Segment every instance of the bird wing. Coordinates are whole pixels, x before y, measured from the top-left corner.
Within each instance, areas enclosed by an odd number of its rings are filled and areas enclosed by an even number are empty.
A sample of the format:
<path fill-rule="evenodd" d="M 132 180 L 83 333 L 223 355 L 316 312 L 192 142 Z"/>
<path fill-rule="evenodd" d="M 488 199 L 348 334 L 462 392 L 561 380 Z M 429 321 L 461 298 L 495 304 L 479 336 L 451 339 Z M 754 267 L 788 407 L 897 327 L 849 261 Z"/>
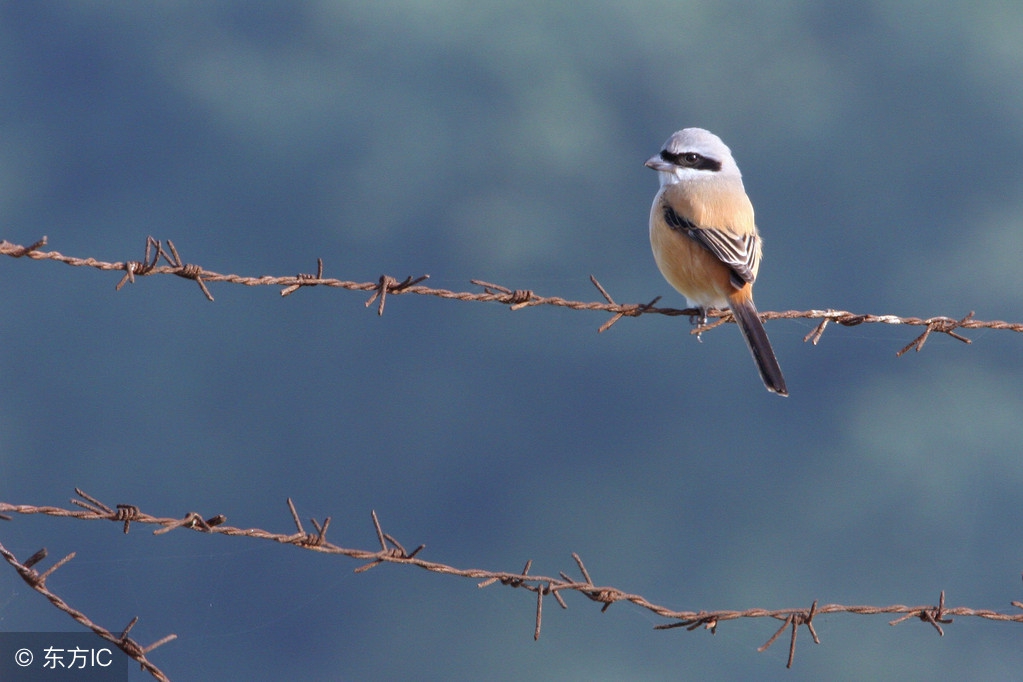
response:
<path fill-rule="evenodd" d="M 710 252 L 731 270 L 731 283 L 739 290 L 746 284 L 754 281 L 760 254 L 758 233 L 739 234 L 728 230 L 715 228 L 701 228 L 679 214 L 666 204 L 664 214 L 667 224 L 673 229 L 680 232 L 693 239 Z"/>

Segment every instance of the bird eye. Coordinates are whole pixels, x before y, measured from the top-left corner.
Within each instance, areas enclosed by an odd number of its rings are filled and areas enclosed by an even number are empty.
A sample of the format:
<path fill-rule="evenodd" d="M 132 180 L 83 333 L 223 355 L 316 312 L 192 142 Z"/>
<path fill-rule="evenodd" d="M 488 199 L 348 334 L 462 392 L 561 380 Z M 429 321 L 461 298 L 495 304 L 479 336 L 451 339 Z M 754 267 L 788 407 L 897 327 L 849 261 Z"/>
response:
<path fill-rule="evenodd" d="M 681 155 L 686 165 L 694 166 L 700 161 L 701 157 L 698 153 L 692 152 L 688 152 Z"/>

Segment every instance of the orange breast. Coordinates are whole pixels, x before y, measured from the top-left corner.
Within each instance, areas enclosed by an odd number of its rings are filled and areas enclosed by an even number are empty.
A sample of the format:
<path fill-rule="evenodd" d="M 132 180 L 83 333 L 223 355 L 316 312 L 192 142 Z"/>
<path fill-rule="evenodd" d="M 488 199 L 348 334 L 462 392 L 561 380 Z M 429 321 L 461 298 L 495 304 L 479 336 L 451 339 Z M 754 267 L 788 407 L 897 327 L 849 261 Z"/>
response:
<path fill-rule="evenodd" d="M 659 204 L 655 203 L 651 216 L 650 240 L 656 263 L 663 276 L 674 288 L 685 296 L 691 306 L 725 308 L 729 307 L 728 295 L 735 291 L 731 284 L 729 269 L 708 251 L 692 239 L 671 229 L 664 221 Z"/>

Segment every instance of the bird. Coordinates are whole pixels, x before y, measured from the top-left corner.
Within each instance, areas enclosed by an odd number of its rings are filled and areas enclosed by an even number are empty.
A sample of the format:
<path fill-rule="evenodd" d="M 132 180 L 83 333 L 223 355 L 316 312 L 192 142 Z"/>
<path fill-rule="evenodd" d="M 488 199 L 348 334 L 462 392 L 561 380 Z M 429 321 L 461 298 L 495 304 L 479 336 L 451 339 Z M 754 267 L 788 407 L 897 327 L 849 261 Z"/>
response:
<path fill-rule="evenodd" d="M 649 222 L 651 246 L 657 266 L 666 280 L 686 298 L 689 306 L 700 310 L 700 321 L 705 322 L 707 308 L 730 309 L 752 355 L 767 390 L 781 396 L 788 396 L 785 380 L 753 300 L 752 289 L 761 261 L 762 241 L 755 224 L 753 206 L 745 191 L 740 171 L 730 150 L 718 136 L 702 128 L 686 128 L 671 134 L 659 153 L 646 161 L 644 165 L 658 172 L 660 187 L 653 201 Z"/>

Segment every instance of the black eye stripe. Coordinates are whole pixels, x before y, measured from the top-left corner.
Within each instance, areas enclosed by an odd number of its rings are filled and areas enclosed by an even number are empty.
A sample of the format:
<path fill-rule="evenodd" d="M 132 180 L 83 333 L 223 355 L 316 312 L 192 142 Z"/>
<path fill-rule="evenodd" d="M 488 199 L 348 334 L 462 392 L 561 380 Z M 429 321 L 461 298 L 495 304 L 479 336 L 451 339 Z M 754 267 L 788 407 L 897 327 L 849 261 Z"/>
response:
<path fill-rule="evenodd" d="M 714 172 L 720 171 L 722 166 L 721 162 L 694 152 L 673 153 L 663 149 L 660 153 L 661 160 L 679 166 Z"/>
<path fill-rule="evenodd" d="M 661 150 L 660 154 L 660 158 L 664 161 L 676 165 L 683 165 L 679 154 L 674 154 L 666 150 Z"/>

